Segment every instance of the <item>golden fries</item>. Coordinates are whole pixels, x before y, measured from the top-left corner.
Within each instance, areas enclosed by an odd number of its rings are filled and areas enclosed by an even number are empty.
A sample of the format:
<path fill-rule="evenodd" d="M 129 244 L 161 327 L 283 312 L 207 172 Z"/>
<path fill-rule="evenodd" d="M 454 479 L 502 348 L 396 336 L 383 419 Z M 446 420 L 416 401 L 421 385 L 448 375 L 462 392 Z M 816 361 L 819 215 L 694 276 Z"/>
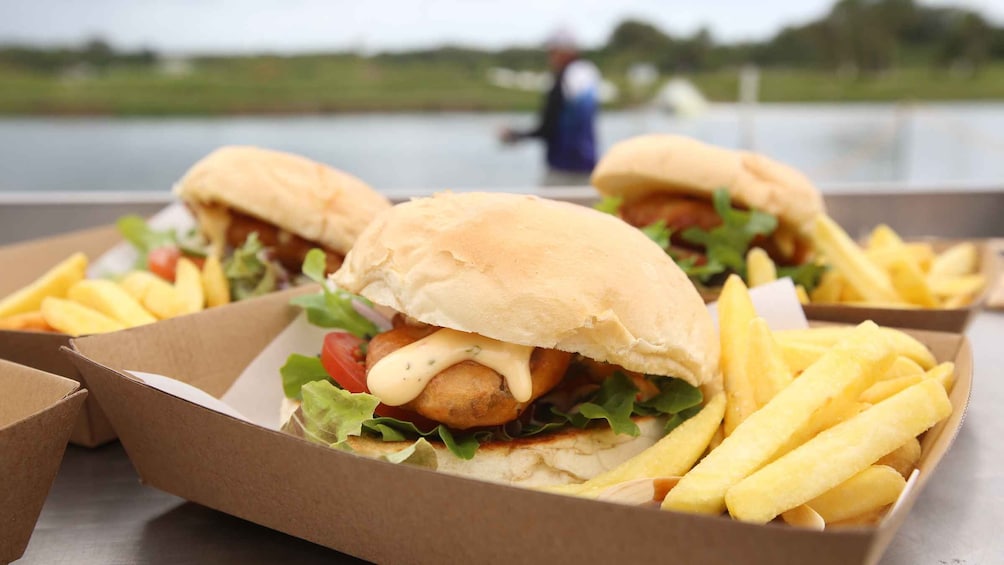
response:
<path fill-rule="evenodd" d="M 807 505 L 817 512 L 827 524 L 853 518 L 883 507 L 896 501 L 905 486 L 905 478 L 894 468 L 882 465 L 872 465 L 828 491 L 808 502 Z"/>
<path fill-rule="evenodd" d="M 224 274 L 219 258 L 215 255 L 211 255 L 206 258 L 201 275 L 203 288 L 206 300 L 206 307 L 213 307 L 228 304 L 230 301 L 230 291 L 228 282 Z"/>
<path fill-rule="evenodd" d="M 116 331 L 126 328 L 123 324 L 97 311 L 70 300 L 52 297 L 48 297 L 43 300 L 41 307 L 41 312 L 46 322 L 55 329 L 63 333 L 74 336 L 88 334 Z"/>
<path fill-rule="evenodd" d="M 833 326 L 799 330 L 784 330 L 773 333 L 783 349 L 790 343 L 795 342 L 801 345 L 814 345 L 826 347 L 831 347 L 854 331 L 853 327 L 842 327 Z M 898 354 L 907 357 L 916 362 L 925 370 L 934 367 L 936 363 L 934 356 L 926 347 L 914 338 L 899 330 L 884 327 L 878 329 Z"/>
<path fill-rule="evenodd" d="M 84 278 L 88 262 L 86 256 L 81 253 L 76 253 L 55 266 L 29 285 L 0 300 L 0 318 L 6 317 L 21 313 L 39 310 L 44 298 L 51 297 L 63 298 L 71 286 Z"/>
<path fill-rule="evenodd" d="M 901 237 L 886 225 L 877 226 L 869 236 L 865 249 L 858 247 L 840 227 L 827 217 L 821 216 L 816 219 L 812 235 L 814 243 L 831 269 L 824 274 L 818 286 L 811 294 L 812 301 L 819 303 L 842 303 L 859 306 L 889 308 L 963 308 L 987 285 L 986 278 L 979 273 L 979 255 L 977 246 L 969 241 L 955 245 L 937 255 L 930 243 L 904 243 Z"/>
<path fill-rule="evenodd" d="M 761 318 L 756 318 L 750 321 L 748 343 L 746 369 L 753 386 L 757 407 L 762 407 L 779 392 L 785 388 L 791 383 L 793 376 L 786 364 L 780 348 L 774 339 L 765 321 Z"/>
<path fill-rule="evenodd" d="M 749 324 L 757 316 L 746 288 L 739 275 L 731 275 L 725 283 L 718 301 L 718 307 L 721 347 L 721 363 L 724 386 L 728 399 L 724 424 L 724 431 L 726 436 L 730 435 L 739 424 L 757 409 L 753 385 L 748 375 L 746 366 L 748 345 Z"/>
<path fill-rule="evenodd" d="M 41 311 L 30 311 L 17 314 L 0 319 L 0 330 L 41 331 L 55 331 L 45 320 Z"/>
<path fill-rule="evenodd" d="M 932 380 L 924 380 L 853 417 L 821 433 L 801 446 L 755 472 L 728 489 L 725 499 L 730 513 L 738 519 L 755 523 L 765 523 L 784 511 L 810 501 L 862 471 L 884 455 L 894 450 L 948 416 L 953 409 L 941 384 Z M 686 476 L 671 493 L 671 497 L 686 481 Z"/>
<path fill-rule="evenodd" d="M 848 284 L 857 294 L 870 300 L 894 303 L 900 301 L 888 274 L 869 260 L 860 247 L 832 220 L 823 214 L 817 217 L 813 229 L 813 240 L 817 248 L 834 268 L 844 273 Z"/>
<path fill-rule="evenodd" d="M 709 514 L 721 513 L 725 508 L 725 496 L 728 491 L 777 455 L 803 427 L 809 425 L 812 416 L 834 398 L 850 390 L 855 397 L 874 382 L 876 375 L 884 372 L 893 363 L 895 354 L 874 323 L 866 322 L 854 329 L 852 334 L 837 344 L 762 408 L 752 414 L 727 437 L 721 445 L 694 467 L 668 495 L 662 508 Z M 775 514 L 798 505 L 793 504 Z M 895 449 L 901 442 L 888 449 Z"/>
<path fill-rule="evenodd" d="M 119 321 L 127 327 L 133 327 L 155 322 L 156 318 L 146 310 L 120 286 L 110 280 L 95 279 L 81 281 L 72 286 L 67 295 L 69 299 L 95 310 L 111 318 Z"/>
<path fill-rule="evenodd" d="M 189 258 L 183 257 L 178 260 L 176 271 L 175 288 L 184 305 L 184 313 L 192 313 L 200 311 L 203 309 L 205 302 L 203 287 L 202 275 L 198 267 Z"/>
<path fill-rule="evenodd" d="M 725 411 L 726 399 L 724 394 L 719 393 L 706 404 L 698 414 L 686 420 L 651 447 L 613 469 L 580 484 L 557 487 L 554 491 L 583 496 L 595 496 L 605 489 L 620 483 L 638 479 L 677 476 L 682 475 L 690 469 L 704 452 L 720 425 Z"/>
<path fill-rule="evenodd" d="M 912 438 L 900 447 L 879 459 L 875 465 L 887 465 L 899 472 L 904 479 L 908 479 L 920 458 L 922 453 L 920 442 L 917 438 Z"/>
<path fill-rule="evenodd" d="M 747 271 L 747 280 L 750 288 L 762 285 L 777 280 L 776 266 L 765 251 L 757 246 L 749 250 L 746 255 Z"/>

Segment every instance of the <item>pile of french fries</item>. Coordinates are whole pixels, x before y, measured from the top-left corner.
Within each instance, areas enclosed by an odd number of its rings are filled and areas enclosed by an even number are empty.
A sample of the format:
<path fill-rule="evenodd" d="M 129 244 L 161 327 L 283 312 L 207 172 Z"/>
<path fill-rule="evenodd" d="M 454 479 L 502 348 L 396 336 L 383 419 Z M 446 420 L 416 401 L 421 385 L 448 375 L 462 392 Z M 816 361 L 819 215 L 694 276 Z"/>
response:
<path fill-rule="evenodd" d="M 15 330 L 53 331 L 75 336 L 115 331 L 199 311 L 206 307 L 229 303 L 230 297 L 229 286 L 219 259 L 209 256 L 201 269 L 192 261 L 183 257 L 178 262 L 174 285 L 147 271 L 132 271 L 118 280 L 85 278 L 89 259 L 83 254 L 77 253 L 59 263 L 29 285 L 0 300 L 0 329 Z"/>
<path fill-rule="evenodd" d="M 959 309 L 971 303 L 987 284 L 986 277 L 979 272 L 980 260 L 978 247 L 970 242 L 959 243 L 938 254 L 928 242 L 904 242 L 898 234 L 885 224 L 874 228 L 863 248 L 853 241 L 841 227 L 824 214 L 815 219 L 811 236 L 819 257 L 829 268 L 822 276 L 819 284 L 807 297 L 799 296 L 803 303 L 835 303 L 874 307 Z M 747 254 L 748 281 L 752 287 L 776 280 L 776 267 L 767 254 L 757 247 Z"/>
<path fill-rule="evenodd" d="M 738 520 L 762 524 L 779 518 L 791 524 L 818 529 L 833 526 L 876 523 L 900 495 L 921 454 L 920 435 L 952 413 L 948 394 L 954 382 L 954 364 L 937 362 L 927 347 L 905 333 L 866 322 L 856 327 L 829 327 L 772 332 L 756 313 L 743 280 L 733 274 L 725 284 L 718 303 L 723 390 L 711 396 L 703 409 L 635 458 L 584 483 L 550 488 L 555 492 L 639 504 L 661 499 L 662 509 L 716 515 L 726 512 Z"/>

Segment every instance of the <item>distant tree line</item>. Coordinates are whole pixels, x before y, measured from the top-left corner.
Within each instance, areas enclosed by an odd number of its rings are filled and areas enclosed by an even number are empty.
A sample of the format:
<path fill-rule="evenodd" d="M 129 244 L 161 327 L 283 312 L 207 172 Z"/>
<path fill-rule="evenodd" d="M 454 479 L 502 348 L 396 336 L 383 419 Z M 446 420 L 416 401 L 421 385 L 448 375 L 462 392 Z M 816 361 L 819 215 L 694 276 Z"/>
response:
<path fill-rule="evenodd" d="M 785 27 L 767 41 L 728 44 L 717 43 L 707 28 L 687 37 L 675 37 L 646 22 L 631 20 L 620 23 L 613 31 L 604 46 L 588 53 L 605 70 L 618 70 L 637 62 L 649 62 L 665 72 L 712 70 L 752 63 L 767 67 L 827 69 L 865 73 L 879 73 L 903 66 L 925 66 L 976 70 L 991 60 L 1004 60 L 1004 27 L 998 27 L 977 12 L 965 8 L 923 6 L 912 0 L 839 0 L 824 17 L 802 25 Z M 102 39 L 95 39 L 78 48 L 46 48 L 19 46 L 0 46 L 0 66 L 9 66 L 37 72 L 57 72 L 83 64 L 99 71 L 113 65 L 150 66 L 159 60 L 152 50 L 118 52 Z M 540 68 L 543 60 L 541 48 L 517 48 L 489 51 L 460 47 L 382 53 L 374 56 L 374 60 L 391 64 L 426 63 L 447 65 L 476 71 L 492 65 L 514 68 Z"/>

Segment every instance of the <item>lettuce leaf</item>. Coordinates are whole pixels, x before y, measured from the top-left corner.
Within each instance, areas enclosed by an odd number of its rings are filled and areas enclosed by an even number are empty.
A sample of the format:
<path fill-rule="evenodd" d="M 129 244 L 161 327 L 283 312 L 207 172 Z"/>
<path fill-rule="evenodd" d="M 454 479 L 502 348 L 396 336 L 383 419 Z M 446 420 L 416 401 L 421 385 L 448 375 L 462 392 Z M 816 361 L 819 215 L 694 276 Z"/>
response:
<path fill-rule="evenodd" d="M 325 253 L 319 249 L 313 249 L 307 254 L 301 271 L 308 277 L 322 286 L 322 294 L 302 295 L 292 298 L 290 303 L 304 309 L 310 323 L 320 327 L 343 329 L 362 339 L 369 339 L 379 333 L 379 328 L 371 321 L 359 313 L 353 306 L 353 301 L 360 301 L 368 306 L 372 305 L 368 300 L 340 289 L 331 290 L 325 278 Z"/>
<path fill-rule="evenodd" d="M 691 227 L 682 232 L 681 236 L 686 242 L 704 246 L 708 264 L 701 266 L 691 265 L 688 274 L 705 283 L 717 274 L 731 270 L 746 279 L 745 255 L 752 241 L 759 235 L 771 235 L 777 227 L 777 219 L 772 215 L 756 210 L 745 211 L 733 208 L 727 189 L 717 189 L 714 194 L 712 200 L 714 208 L 722 220 L 722 224 L 708 231 L 698 227 Z"/>
<path fill-rule="evenodd" d="M 302 399 L 301 390 L 302 386 L 308 383 L 321 380 L 328 380 L 329 376 L 318 357 L 314 357 L 297 354 L 291 354 L 284 365 L 280 369 L 280 374 L 282 378 L 283 390 L 286 397 L 298 400 Z"/>
<path fill-rule="evenodd" d="M 825 266 L 810 262 L 794 267 L 777 267 L 777 274 L 778 278 L 790 277 L 796 285 L 802 285 L 808 293 L 815 289 L 818 285 L 822 275 L 827 269 Z"/>
<path fill-rule="evenodd" d="M 223 263 L 224 273 L 230 283 L 231 295 L 237 301 L 266 294 L 275 290 L 278 286 L 278 274 L 275 267 L 271 262 L 263 260 L 262 253 L 264 248 L 256 232 L 252 232 L 241 246 L 233 250 L 231 256 Z"/>
<path fill-rule="evenodd" d="M 664 250 L 668 250 L 670 246 L 670 240 L 672 232 L 666 225 L 665 220 L 659 220 L 640 229 L 643 233 Z"/>
<path fill-rule="evenodd" d="M 617 196 L 605 196 L 601 201 L 594 205 L 594 209 L 609 214 L 617 216 L 619 214 L 619 210 L 623 203 L 623 197 Z"/>
<path fill-rule="evenodd" d="M 121 235 L 143 255 L 154 249 L 167 246 L 177 246 L 178 240 L 175 230 L 168 230 L 158 231 L 151 228 L 143 217 L 136 215 L 127 215 L 119 218 L 116 222 L 116 226 Z"/>
<path fill-rule="evenodd" d="M 379 401 L 376 397 L 363 393 L 354 394 L 336 387 L 328 380 L 319 380 L 304 384 L 301 388 L 302 400 L 301 406 L 304 432 L 307 438 L 315 442 L 324 444 L 337 449 L 349 449 L 346 443 L 348 436 L 360 436 L 365 421 L 371 419 Z"/>

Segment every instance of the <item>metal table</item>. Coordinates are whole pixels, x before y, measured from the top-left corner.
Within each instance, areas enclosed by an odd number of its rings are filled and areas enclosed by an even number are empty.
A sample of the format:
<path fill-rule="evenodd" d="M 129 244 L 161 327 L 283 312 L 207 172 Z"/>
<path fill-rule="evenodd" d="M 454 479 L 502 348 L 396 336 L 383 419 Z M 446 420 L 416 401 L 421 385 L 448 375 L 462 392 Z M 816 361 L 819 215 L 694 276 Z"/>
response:
<path fill-rule="evenodd" d="M 22 563 L 54 565 L 58 564 L 207 563 L 357 563 L 361 561 L 141 485 L 120 444 L 115 444 L 94 450 L 69 447 Z M 889 565 L 1004 563 L 1004 537 L 995 529 L 1004 522 L 1004 400 L 1004 313 L 983 313 L 976 318 L 968 333 L 973 345 L 975 360 L 974 391 L 965 422 L 959 436 L 880 563 Z"/>

